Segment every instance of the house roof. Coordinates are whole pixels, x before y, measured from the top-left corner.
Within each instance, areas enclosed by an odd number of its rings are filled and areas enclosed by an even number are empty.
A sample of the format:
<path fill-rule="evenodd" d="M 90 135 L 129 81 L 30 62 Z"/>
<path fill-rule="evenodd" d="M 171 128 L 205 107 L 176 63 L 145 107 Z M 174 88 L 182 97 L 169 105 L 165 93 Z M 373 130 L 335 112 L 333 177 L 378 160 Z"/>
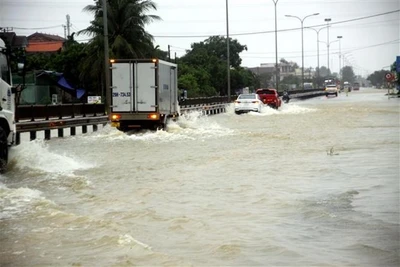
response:
<path fill-rule="evenodd" d="M 64 43 L 67 40 L 57 35 L 53 35 L 49 34 L 41 33 L 36 32 L 36 33 L 29 35 L 27 38 L 29 42 L 27 47 L 26 48 L 26 52 L 54 52 L 58 51 L 62 48 Z"/>
<path fill-rule="evenodd" d="M 48 34 L 35 32 L 27 37 L 30 42 L 34 40 L 37 41 L 62 41 L 62 42 L 66 41 L 66 39 L 57 35 Z"/>
<path fill-rule="evenodd" d="M 26 48 L 26 52 L 54 52 L 58 51 L 63 47 L 63 43 L 61 42 L 38 42 L 34 43 L 29 43 L 29 44 Z"/>

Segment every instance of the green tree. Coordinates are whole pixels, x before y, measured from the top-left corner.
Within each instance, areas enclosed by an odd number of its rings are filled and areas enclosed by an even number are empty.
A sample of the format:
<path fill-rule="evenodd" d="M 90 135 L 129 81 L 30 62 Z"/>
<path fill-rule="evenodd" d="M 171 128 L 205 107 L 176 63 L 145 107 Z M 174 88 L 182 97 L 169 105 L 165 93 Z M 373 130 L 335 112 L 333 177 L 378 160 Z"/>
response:
<path fill-rule="evenodd" d="M 227 59 L 226 38 L 219 36 L 213 36 L 201 42 L 192 44 L 191 49 L 183 56 L 179 60 L 181 76 L 185 74 L 185 67 L 182 68 L 181 64 L 184 64 L 191 67 L 190 70 L 195 76 L 200 87 L 200 93 L 203 95 L 208 95 L 213 92 L 223 95 L 227 95 L 227 67 L 226 63 Z M 244 45 L 242 45 L 236 40 L 230 39 L 230 49 L 231 83 L 232 90 L 238 89 L 234 86 L 241 86 L 244 80 L 237 79 L 237 74 L 250 76 L 245 71 L 240 69 L 241 59 L 239 54 L 248 48 Z M 209 75 L 205 75 L 206 72 Z M 206 76 L 207 80 L 204 79 Z"/>
<path fill-rule="evenodd" d="M 300 87 L 301 82 L 301 78 L 297 76 L 293 75 L 290 75 L 286 76 L 282 79 L 281 84 L 284 90 L 285 89 L 290 89 L 290 86 L 294 84 L 295 84 L 297 88 Z"/>
<path fill-rule="evenodd" d="M 322 65 L 319 69 L 319 73 L 320 77 L 326 77 L 330 75 L 330 72 L 327 67 L 323 66 Z M 316 68 L 316 71 L 318 71 L 318 68 Z"/>
<path fill-rule="evenodd" d="M 355 75 L 352 67 L 350 66 L 346 66 L 341 69 L 342 78 L 342 82 L 347 81 L 352 84 L 355 80 Z"/>
<path fill-rule="evenodd" d="M 156 4 L 150 0 L 107 0 L 107 7 L 108 39 L 110 50 L 110 58 L 143 58 L 149 55 L 155 54 L 156 50 L 153 45 L 153 37 L 145 31 L 145 26 L 156 20 L 160 20 L 159 16 L 146 14 L 152 10 L 156 10 Z M 92 79 L 96 87 L 100 87 L 104 88 L 103 84 L 104 62 L 103 10 L 102 9 L 101 0 L 96 0 L 94 5 L 89 5 L 84 8 L 84 11 L 92 13 L 94 17 L 89 27 L 77 33 L 92 36 L 86 48 L 87 56 L 82 65 L 82 70 L 81 79 Z"/>
<path fill-rule="evenodd" d="M 385 79 L 385 73 L 386 75 L 387 71 L 383 70 L 383 69 L 379 71 L 376 71 L 368 76 L 367 79 L 368 80 L 370 81 L 373 86 L 378 86 L 378 87 L 382 85 L 386 82 Z"/>

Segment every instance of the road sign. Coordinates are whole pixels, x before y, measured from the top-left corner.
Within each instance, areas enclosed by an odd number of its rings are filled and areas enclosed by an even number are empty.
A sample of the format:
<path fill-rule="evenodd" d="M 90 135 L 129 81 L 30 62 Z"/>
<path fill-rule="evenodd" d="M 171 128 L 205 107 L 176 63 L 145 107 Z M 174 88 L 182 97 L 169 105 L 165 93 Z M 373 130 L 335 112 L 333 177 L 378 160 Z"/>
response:
<path fill-rule="evenodd" d="M 387 73 L 385 76 L 386 80 L 389 82 L 391 82 L 393 79 L 394 78 L 392 74 L 391 73 Z"/>

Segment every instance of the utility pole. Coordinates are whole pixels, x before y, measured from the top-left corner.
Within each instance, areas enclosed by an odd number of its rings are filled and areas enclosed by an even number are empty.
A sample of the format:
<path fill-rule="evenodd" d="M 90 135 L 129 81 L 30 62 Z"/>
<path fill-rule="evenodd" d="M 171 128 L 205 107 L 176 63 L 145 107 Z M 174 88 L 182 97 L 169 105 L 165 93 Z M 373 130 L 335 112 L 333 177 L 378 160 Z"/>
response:
<path fill-rule="evenodd" d="M 66 26 L 67 25 L 62 25 L 64 29 L 64 39 L 67 39 Z"/>
<path fill-rule="evenodd" d="M 329 40 L 329 23 L 331 20 L 331 18 L 327 18 L 326 17 L 325 22 L 327 22 L 327 62 L 328 72 L 328 76 L 330 73 L 330 69 L 329 54 L 329 49 L 330 45 Z"/>
<path fill-rule="evenodd" d="M 66 27 L 67 29 L 67 37 L 71 36 L 70 35 L 70 25 L 71 27 L 70 21 L 70 17 L 67 13 L 66 17 L 67 21 Z"/>
<path fill-rule="evenodd" d="M 274 3 L 275 9 L 274 7 L 275 13 L 275 55 L 276 63 L 275 61 L 276 78 L 275 76 L 276 82 L 276 90 L 279 90 L 279 79 L 280 81 L 279 75 L 278 58 L 278 49 L 277 32 L 277 4 L 279 0 L 272 0 Z"/>
<path fill-rule="evenodd" d="M 170 49 L 170 45 L 168 45 L 168 60 L 171 61 L 171 56 Z"/>
<path fill-rule="evenodd" d="M 339 76 L 342 81 L 343 76 L 341 68 L 342 68 L 341 63 L 341 42 L 342 36 L 337 36 L 337 37 L 339 40 Z"/>
<path fill-rule="evenodd" d="M 230 73 L 230 49 L 229 30 L 229 13 L 228 0 L 226 0 L 226 22 L 227 44 L 227 87 L 228 103 L 232 102 L 231 101 L 231 92 Z"/>
<path fill-rule="evenodd" d="M 110 116 L 111 110 L 111 96 L 110 77 L 109 56 L 109 52 L 108 31 L 108 25 L 107 4 L 107 0 L 102 0 L 103 21 L 104 41 L 104 57 L 105 79 L 105 87 L 104 85 L 105 93 L 105 102 L 106 114 Z"/>

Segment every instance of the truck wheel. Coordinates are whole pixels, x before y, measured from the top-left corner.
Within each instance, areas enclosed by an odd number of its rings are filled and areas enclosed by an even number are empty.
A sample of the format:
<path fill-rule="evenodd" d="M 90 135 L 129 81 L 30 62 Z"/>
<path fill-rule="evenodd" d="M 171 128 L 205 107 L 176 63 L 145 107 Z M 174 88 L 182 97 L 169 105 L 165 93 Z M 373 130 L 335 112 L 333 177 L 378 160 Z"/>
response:
<path fill-rule="evenodd" d="M 8 160 L 8 151 L 7 136 L 5 131 L 1 126 L 0 129 L 0 171 L 1 173 L 5 171 Z"/>
<path fill-rule="evenodd" d="M 155 129 L 156 127 L 156 130 L 162 131 L 165 131 L 166 129 L 166 125 L 163 123 L 159 123 L 161 124 L 156 125 Z"/>

